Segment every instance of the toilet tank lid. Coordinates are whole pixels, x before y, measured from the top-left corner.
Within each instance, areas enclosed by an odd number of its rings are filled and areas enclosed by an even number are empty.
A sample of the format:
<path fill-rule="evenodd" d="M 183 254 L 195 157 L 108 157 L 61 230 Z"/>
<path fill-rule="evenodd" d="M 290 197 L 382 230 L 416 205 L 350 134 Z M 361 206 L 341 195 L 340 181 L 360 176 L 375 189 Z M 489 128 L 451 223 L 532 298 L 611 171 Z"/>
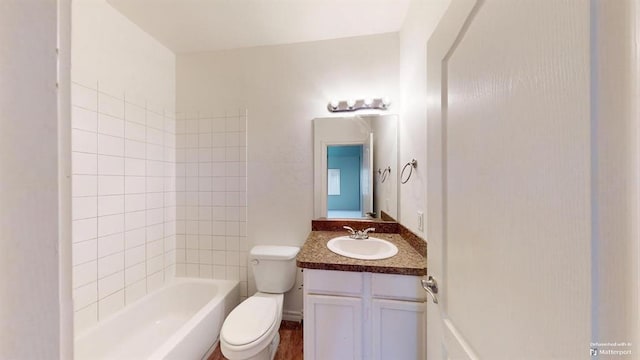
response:
<path fill-rule="evenodd" d="M 268 259 L 277 260 L 290 260 L 296 257 L 299 251 L 299 247 L 287 246 L 269 246 L 261 245 L 259 246 L 254 246 L 250 252 L 250 256 L 254 258 L 263 259 L 270 260 Z"/>

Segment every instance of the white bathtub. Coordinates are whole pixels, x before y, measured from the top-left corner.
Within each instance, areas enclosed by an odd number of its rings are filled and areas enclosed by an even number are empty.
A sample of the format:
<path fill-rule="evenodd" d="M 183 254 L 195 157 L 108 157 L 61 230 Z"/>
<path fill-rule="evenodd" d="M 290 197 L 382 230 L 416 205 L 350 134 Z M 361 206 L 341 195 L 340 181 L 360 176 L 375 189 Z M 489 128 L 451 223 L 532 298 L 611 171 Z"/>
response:
<path fill-rule="evenodd" d="M 239 283 L 235 281 L 182 278 L 176 278 L 163 287 L 149 294 L 75 337 L 75 360 L 92 359 L 159 359 L 200 360 L 211 351 L 218 338 L 224 319 L 239 302 Z"/>

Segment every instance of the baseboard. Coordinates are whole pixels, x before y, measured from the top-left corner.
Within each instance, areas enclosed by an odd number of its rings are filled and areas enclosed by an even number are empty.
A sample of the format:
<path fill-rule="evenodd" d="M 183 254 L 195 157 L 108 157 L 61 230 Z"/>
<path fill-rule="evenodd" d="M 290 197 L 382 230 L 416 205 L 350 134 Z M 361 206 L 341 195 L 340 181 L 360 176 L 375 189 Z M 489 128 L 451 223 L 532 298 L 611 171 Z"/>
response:
<path fill-rule="evenodd" d="M 302 311 L 286 310 L 284 310 L 282 320 L 288 321 L 301 322 L 303 318 L 303 314 Z"/>

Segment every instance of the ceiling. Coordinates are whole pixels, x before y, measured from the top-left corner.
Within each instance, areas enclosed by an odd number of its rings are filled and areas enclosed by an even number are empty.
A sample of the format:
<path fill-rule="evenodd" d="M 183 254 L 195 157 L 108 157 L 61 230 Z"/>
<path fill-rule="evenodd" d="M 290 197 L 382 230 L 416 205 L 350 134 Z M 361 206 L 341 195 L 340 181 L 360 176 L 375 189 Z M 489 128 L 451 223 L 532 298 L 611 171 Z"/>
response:
<path fill-rule="evenodd" d="M 360 36 L 399 31 L 406 15 L 410 0 L 106 0 L 115 8 L 160 42 L 175 52 L 195 52 L 258 46 L 283 44 Z"/>

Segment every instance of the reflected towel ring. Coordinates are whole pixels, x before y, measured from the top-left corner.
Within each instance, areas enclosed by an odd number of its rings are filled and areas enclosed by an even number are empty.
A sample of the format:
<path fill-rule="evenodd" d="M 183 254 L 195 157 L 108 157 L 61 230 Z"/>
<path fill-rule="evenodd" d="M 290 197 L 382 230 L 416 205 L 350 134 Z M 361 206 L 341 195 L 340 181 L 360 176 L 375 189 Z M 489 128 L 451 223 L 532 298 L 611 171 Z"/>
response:
<path fill-rule="evenodd" d="M 408 182 L 412 174 L 413 169 L 416 168 L 417 168 L 417 160 L 413 159 L 412 160 L 412 161 L 405 164 L 402 170 L 401 175 L 401 183 L 404 184 Z M 410 172 L 406 179 L 404 180 L 403 181 L 405 171 L 408 166 L 410 170 Z"/>
<path fill-rule="evenodd" d="M 385 171 L 381 171 L 381 169 L 377 169 L 379 170 L 377 171 L 381 178 L 381 183 L 384 183 L 386 180 L 391 171 L 391 169 L 389 165 L 388 167 L 383 170 Z"/>

